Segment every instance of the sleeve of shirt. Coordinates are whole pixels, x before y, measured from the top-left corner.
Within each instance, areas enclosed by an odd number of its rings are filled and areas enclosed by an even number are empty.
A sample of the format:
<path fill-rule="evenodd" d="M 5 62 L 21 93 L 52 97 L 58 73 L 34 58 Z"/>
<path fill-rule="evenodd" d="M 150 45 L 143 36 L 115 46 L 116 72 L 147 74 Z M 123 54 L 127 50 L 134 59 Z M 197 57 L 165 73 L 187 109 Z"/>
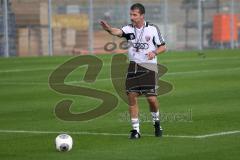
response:
<path fill-rule="evenodd" d="M 153 41 L 155 42 L 152 42 L 158 46 L 158 47 L 162 46 L 166 44 L 164 39 L 161 33 L 159 28 L 157 27 L 159 26 L 155 26 L 156 30 L 155 29 Z"/>
<path fill-rule="evenodd" d="M 127 26 L 125 26 L 121 28 L 122 32 L 123 32 L 122 37 L 126 38 L 127 40 L 128 38 Z"/>

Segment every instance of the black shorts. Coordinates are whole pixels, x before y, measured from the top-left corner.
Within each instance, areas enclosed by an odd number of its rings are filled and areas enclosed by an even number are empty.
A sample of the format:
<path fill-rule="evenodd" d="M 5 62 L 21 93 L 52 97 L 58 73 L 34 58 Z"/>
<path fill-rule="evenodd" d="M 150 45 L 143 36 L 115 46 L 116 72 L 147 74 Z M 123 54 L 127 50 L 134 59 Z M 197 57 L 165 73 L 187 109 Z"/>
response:
<path fill-rule="evenodd" d="M 140 94 L 138 95 L 153 96 L 157 96 L 157 87 L 158 77 L 157 72 L 149 69 L 145 67 L 142 67 L 145 65 L 134 63 L 136 62 L 131 61 L 128 68 L 128 72 L 126 78 L 126 93 L 129 94 L 130 92 L 134 92 Z"/>

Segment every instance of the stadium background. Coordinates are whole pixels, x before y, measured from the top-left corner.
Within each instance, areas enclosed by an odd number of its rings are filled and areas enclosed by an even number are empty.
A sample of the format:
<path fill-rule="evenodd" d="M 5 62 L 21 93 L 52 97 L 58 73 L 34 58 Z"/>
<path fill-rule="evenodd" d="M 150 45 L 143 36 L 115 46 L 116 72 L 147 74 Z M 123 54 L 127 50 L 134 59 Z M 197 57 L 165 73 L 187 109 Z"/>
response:
<path fill-rule="evenodd" d="M 105 44 L 109 42 L 116 42 L 118 45 L 122 40 L 109 35 L 101 29 L 98 23 L 99 19 L 106 19 L 113 27 L 120 27 L 129 23 L 129 8 L 132 3 L 137 2 L 142 2 L 146 7 L 146 20 L 156 24 L 159 26 L 167 42 L 169 50 L 176 50 L 216 48 L 238 48 L 240 39 L 240 12 L 240 0 L 201 0 L 197 1 L 187 0 L 153 0 L 149 1 L 119 0 L 100 0 L 96 1 L 90 0 L 15 0 L 9 1 L 8 6 L 4 6 L 4 0 L 1 0 L 0 15 L 0 29 L 1 33 L 0 38 L 0 56 L 14 55 L 21 56 L 50 55 L 55 55 L 92 54 L 105 53 L 104 48 Z M 118 47 L 107 53 L 125 52 Z M 9 53 L 5 52 L 8 47 Z M 5 25 L 8 20 L 8 26 Z M 6 13 L 4 8 L 7 8 Z"/>
<path fill-rule="evenodd" d="M 190 160 L 197 159 L 239 160 L 240 136 L 240 118 L 240 85 L 239 22 L 240 0 L 152 0 L 146 1 L 122 0 L 12 0 L 0 0 L 0 143 L 0 160 L 34 160 L 50 159 L 54 160 L 69 159 L 111 160 L 115 159 L 124 160 L 129 159 L 133 160 L 146 159 Z M 128 11 L 130 5 L 135 2 L 142 2 L 146 7 L 147 11 L 146 18 L 160 27 L 168 45 L 168 52 L 158 56 L 158 62 L 168 68 L 167 73 L 161 76 L 161 80 L 169 82 L 173 85 L 173 90 L 165 95 L 157 96 L 160 103 L 161 120 L 165 135 L 160 139 L 153 138 L 153 128 L 147 102 L 143 98 L 139 99 L 142 138 L 138 141 L 129 141 L 128 136 L 131 127 L 127 110 L 128 105 L 118 96 L 111 78 L 111 70 L 112 60 L 115 56 L 124 55 L 125 51 L 118 47 L 112 51 L 104 51 L 104 45 L 109 42 L 119 43 L 123 40 L 110 36 L 101 29 L 98 23 L 99 18 L 107 20 L 114 26 L 119 27 L 129 22 Z M 92 120 L 83 122 L 70 122 L 59 119 L 54 112 L 55 107 L 58 102 L 65 99 L 74 100 L 70 110 L 75 113 L 89 111 L 99 105 L 100 101 L 87 96 L 63 94 L 53 91 L 49 85 L 49 77 L 60 65 L 81 55 L 95 55 L 91 57 L 100 59 L 103 65 L 96 81 L 92 82 L 83 81 L 88 66 L 80 67 L 73 71 L 64 81 L 66 85 L 82 86 L 107 92 L 118 98 L 118 106 L 110 113 Z M 55 150 L 54 140 L 57 135 L 64 132 L 72 135 L 74 142 L 73 149 L 67 153 L 60 153 Z"/>

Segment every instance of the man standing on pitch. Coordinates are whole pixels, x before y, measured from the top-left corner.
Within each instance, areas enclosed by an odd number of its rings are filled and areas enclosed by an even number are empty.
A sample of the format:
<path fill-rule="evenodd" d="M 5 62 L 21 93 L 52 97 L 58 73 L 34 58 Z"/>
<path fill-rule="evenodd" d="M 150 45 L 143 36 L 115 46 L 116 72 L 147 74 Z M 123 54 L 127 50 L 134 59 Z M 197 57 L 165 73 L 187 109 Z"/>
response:
<path fill-rule="evenodd" d="M 101 27 L 112 35 L 126 38 L 129 44 L 128 55 L 130 62 L 128 69 L 128 72 L 126 80 L 126 90 L 128 97 L 129 107 L 129 111 L 132 125 L 133 129 L 131 130 L 130 139 L 136 139 L 140 138 L 139 120 L 138 116 L 139 112 L 137 100 L 137 97 L 141 95 L 145 95 L 149 104 L 150 109 L 154 125 L 155 133 L 155 137 L 161 137 L 163 131 L 160 125 L 159 114 L 159 109 L 157 97 L 157 84 L 158 78 L 157 59 L 157 55 L 164 52 L 166 49 L 164 40 L 161 34 L 159 29 L 156 25 L 146 22 L 144 18 L 145 13 L 145 9 L 143 5 L 139 3 L 131 5 L 130 12 L 131 24 L 125 26 L 120 29 L 111 27 L 106 21 L 100 21 Z"/>

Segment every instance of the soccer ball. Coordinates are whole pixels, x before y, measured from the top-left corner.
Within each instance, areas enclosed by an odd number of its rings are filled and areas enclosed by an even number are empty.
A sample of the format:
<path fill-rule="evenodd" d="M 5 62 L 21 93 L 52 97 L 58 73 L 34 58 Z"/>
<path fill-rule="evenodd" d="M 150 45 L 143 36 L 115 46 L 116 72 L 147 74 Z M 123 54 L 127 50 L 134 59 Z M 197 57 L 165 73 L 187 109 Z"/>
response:
<path fill-rule="evenodd" d="M 66 151 L 70 151 L 72 149 L 73 141 L 71 136 L 67 134 L 61 134 L 57 136 L 55 140 L 56 149 L 59 151 L 66 152 Z"/>

